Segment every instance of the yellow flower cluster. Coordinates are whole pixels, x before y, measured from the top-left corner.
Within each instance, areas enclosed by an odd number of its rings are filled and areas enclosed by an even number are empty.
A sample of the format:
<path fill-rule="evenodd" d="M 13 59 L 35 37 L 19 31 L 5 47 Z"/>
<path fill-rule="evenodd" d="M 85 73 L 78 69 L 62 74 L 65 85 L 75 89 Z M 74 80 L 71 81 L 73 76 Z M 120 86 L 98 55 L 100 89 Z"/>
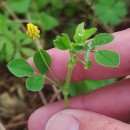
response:
<path fill-rule="evenodd" d="M 30 38 L 35 39 L 40 37 L 40 31 L 37 26 L 33 25 L 32 23 L 28 23 L 27 25 L 27 29 L 26 33 Z"/>

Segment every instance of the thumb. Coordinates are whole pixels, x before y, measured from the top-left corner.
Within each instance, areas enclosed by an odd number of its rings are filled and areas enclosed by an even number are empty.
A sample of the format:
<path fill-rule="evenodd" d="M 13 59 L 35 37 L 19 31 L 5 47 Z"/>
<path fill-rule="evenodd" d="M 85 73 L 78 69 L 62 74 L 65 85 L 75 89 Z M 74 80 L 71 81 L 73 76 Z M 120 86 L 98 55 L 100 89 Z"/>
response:
<path fill-rule="evenodd" d="M 60 112 L 57 113 L 50 118 L 46 126 L 46 129 L 44 130 L 95 130 L 100 129 L 100 130 L 104 129 L 115 130 L 115 129 L 120 130 L 130 130 L 130 126 L 127 124 L 111 118 L 106 116 L 91 112 L 87 111 L 80 110 L 68 109 L 69 110 L 64 110 Z"/>

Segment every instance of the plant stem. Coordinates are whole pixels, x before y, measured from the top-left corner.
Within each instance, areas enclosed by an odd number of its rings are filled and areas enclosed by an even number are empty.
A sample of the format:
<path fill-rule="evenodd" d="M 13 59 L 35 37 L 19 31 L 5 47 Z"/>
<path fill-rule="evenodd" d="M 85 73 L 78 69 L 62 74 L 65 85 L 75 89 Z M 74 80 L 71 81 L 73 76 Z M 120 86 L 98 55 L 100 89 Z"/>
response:
<path fill-rule="evenodd" d="M 70 59 L 68 63 L 68 71 L 65 83 L 63 87 L 62 92 L 64 96 L 65 106 L 67 109 L 69 106 L 68 98 L 69 92 L 69 86 L 72 74 L 73 69 L 77 61 L 77 55 L 75 53 L 71 52 L 70 53 Z"/>
<path fill-rule="evenodd" d="M 65 106 L 66 110 L 69 106 L 68 95 L 64 94 L 64 98 Z"/>
<path fill-rule="evenodd" d="M 36 42 L 34 42 L 36 45 L 37 50 L 42 49 L 42 46 L 39 40 L 40 39 L 36 39 Z"/>
<path fill-rule="evenodd" d="M 69 88 L 70 81 L 73 69 L 75 64 L 72 65 L 74 66 L 69 67 L 67 76 L 66 80 L 63 91 L 64 99 L 65 103 L 65 107 L 68 108 L 69 104 L 68 100 Z"/>
<path fill-rule="evenodd" d="M 61 87 L 56 83 L 56 82 L 52 80 L 47 76 L 45 76 L 46 79 L 55 85 L 59 88 Z"/>
<path fill-rule="evenodd" d="M 88 62 L 90 53 L 90 50 L 88 48 L 85 52 L 85 54 L 84 61 L 87 62 Z"/>

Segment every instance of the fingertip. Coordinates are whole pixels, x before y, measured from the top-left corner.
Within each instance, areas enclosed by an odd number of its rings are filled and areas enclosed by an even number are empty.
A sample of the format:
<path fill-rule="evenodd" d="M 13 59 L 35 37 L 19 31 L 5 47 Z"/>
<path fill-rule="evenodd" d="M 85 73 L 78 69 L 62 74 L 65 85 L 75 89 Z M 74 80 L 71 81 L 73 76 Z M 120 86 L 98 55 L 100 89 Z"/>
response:
<path fill-rule="evenodd" d="M 42 127 L 43 121 L 44 116 L 41 116 L 42 113 L 40 113 L 39 109 L 35 111 L 31 114 L 31 115 L 28 120 L 28 129 L 31 130 L 43 130 L 43 125 Z"/>

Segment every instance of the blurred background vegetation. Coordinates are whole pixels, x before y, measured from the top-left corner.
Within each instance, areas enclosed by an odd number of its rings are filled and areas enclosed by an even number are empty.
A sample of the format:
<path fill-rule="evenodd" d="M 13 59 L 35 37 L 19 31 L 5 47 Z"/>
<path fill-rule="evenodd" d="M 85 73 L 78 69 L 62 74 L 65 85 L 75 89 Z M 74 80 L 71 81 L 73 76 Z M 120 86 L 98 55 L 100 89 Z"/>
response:
<path fill-rule="evenodd" d="M 42 46 L 42 48 L 47 49 L 53 48 L 53 41 L 57 35 L 59 35 L 63 32 L 67 33 L 72 39 L 76 26 L 80 23 L 84 21 L 86 24 L 86 28 L 94 27 L 98 28 L 98 32 L 106 32 L 110 33 L 121 30 L 126 29 L 130 27 L 130 4 L 129 0 L 72 0 L 0 0 L 0 76 L 0 121 L 3 125 L 3 128 L 0 123 L 0 130 L 6 128 L 8 130 L 27 130 L 27 122 L 28 118 L 32 112 L 41 106 L 54 101 L 62 99 L 62 95 L 58 94 L 59 92 L 55 86 L 45 86 L 44 90 L 37 93 L 33 93 L 28 91 L 24 88 L 24 79 L 20 79 L 15 77 L 9 73 L 7 69 L 6 64 L 12 59 L 21 57 L 26 59 L 34 54 L 37 49 L 33 40 L 29 39 L 25 34 L 26 30 L 26 24 L 30 22 L 37 25 L 41 32 L 40 42 Z M 95 80 L 97 81 L 90 80 L 86 80 L 81 82 L 70 84 L 70 96 L 75 96 L 80 95 L 106 85 L 114 82 L 119 79 L 109 79 L 105 80 Z"/>

